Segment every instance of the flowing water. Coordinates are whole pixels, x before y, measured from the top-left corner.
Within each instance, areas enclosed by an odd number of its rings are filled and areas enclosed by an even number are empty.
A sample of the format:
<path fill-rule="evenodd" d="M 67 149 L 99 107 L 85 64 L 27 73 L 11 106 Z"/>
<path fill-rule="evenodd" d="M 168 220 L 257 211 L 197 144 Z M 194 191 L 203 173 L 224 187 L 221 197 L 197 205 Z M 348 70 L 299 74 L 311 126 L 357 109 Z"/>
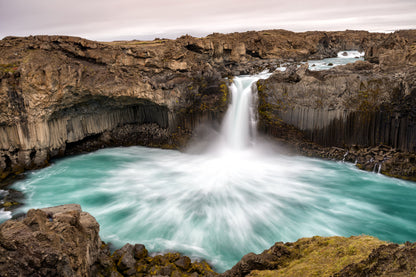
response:
<path fill-rule="evenodd" d="M 0 208 L 0 223 L 10 218 L 11 218 L 11 212 L 9 211 L 4 211 L 3 207 L 1 210 Z M 0 204 L 4 204 L 4 200 L 3 199 L 8 193 L 8 192 L 4 190 L 0 190 Z"/>
<path fill-rule="evenodd" d="M 345 236 L 367 234 L 395 242 L 414 240 L 416 231 L 416 197 L 416 184 L 358 170 L 351 164 L 281 154 L 278 149 L 256 137 L 255 99 L 250 85 L 267 74 L 247 77 L 236 77 L 231 87 L 232 101 L 221 129 L 207 148 L 184 152 L 141 147 L 111 148 L 58 160 L 45 169 L 29 172 L 26 179 L 15 183 L 14 188 L 23 191 L 27 198 L 25 204 L 20 210 L 70 203 L 80 203 L 83 209 L 96 217 L 101 226 L 100 234 L 103 240 L 119 247 L 126 243 L 143 243 L 151 251 L 178 251 L 197 259 L 206 259 L 220 272 L 230 268 L 248 252 L 260 252 L 278 241 L 294 241 L 302 237 L 340 235 Z"/>
<path fill-rule="evenodd" d="M 337 57 L 328 58 L 321 60 L 308 60 L 309 70 L 313 71 L 324 70 L 328 70 L 334 67 L 334 66 L 343 65 L 350 63 L 353 63 L 358 60 L 364 60 L 364 52 L 354 51 L 356 50 L 351 50 L 349 51 L 342 51 L 337 53 Z M 280 71 L 285 71 L 288 65 L 284 65 L 279 67 L 276 69 Z"/>
<path fill-rule="evenodd" d="M 344 65 L 348 63 L 352 63 L 358 60 L 364 60 L 364 52 L 354 51 L 342 51 L 337 54 L 337 57 L 324 59 L 322 60 L 309 60 L 308 62 L 309 66 L 309 70 L 315 71 L 320 70 L 326 70 L 338 65 Z"/>

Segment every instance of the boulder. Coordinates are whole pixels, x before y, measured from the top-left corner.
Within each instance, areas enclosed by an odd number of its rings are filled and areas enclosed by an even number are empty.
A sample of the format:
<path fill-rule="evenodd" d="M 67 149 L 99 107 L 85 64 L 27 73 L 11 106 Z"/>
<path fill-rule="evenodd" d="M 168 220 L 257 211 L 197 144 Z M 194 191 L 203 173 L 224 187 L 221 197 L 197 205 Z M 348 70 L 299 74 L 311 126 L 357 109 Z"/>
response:
<path fill-rule="evenodd" d="M 25 218 L 18 220 L 10 220 L 0 225 L 0 271 L 3 276 L 93 276 L 92 266 L 97 262 L 101 249 L 102 243 L 99 236 L 99 225 L 93 216 L 82 211 L 79 205 L 73 204 L 38 210 L 29 210 Z"/>

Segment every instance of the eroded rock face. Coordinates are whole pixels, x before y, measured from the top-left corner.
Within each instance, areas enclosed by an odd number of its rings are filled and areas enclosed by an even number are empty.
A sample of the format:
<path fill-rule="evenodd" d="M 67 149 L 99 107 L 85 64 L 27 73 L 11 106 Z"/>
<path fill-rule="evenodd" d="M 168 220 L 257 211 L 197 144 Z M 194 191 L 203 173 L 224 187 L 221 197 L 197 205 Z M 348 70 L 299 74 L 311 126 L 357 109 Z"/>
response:
<path fill-rule="evenodd" d="M 294 33 L 282 30 L 226 34 L 215 34 L 202 38 L 184 36 L 176 40 L 157 40 L 150 42 L 137 41 L 102 43 L 74 37 L 59 36 L 7 37 L 0 41 L 0 180 L 11 174 L 46 165 L 50 158 L 71 153 L 95 150 L 102 147 L 137 144 L 160 147 L 177 148 L 185 144 L 195 127 L 205 120 L 220 121 L 226 109 L 229 99 L 227 81 L 224 77 L 258 72 L 266 68 L 273 69 L 285 62 L 295 62 L 314 58 L 318 59 L 333 56 L 340 50 L 365 50 L 369 60 L 379 64 L 379 68 L 386 70 L 403 59 L 411 66 L 415 61 L 414 49 L 408 45 L 414 42 L 412 31 L 389 34 L 375 34 L 362 31 Z M 362 63 L 354 68 L 363 71 L 373 71 L 372 64 Z M 373 87 L 366 81 L 368 77 L 362 77 L 362 82 L 370 91 Z M 358 85 L 357 80 L 346 77 L 348 84 Z M 312 115 L 311 111 L 299 106 L 303 114 Z M 334 89 L 336 85 L 326 84 L 322 89 Z M 391 77 L 383 78 L 383 84 L 390 84 Z M 338 85 L 344 88 L 343 77 L 339 77 Z M 296 81 L 296 74 L 288 77 L 290 82 Z M 389 51 L 395 51 L 392 59 Z"/>
<path fill-rule="evenodd" d="M 181 146 L 181 139 L 191 132 L 192 127 L 208 115 L 215 120 L 219 120 L 226 109 L 228 98 L 226 85 L 219 71 L 192 52 L 173 41 L 151 44 L 127 44 L 123 46 L 93 42 L 79 38 L 52 36 L 38 36 L 25 38 L 6 38 L 0 42 L 0 175 L 1 179 L 12 173 L 18 173 L 24 170 L 44 166 L 51 157 L 82 151 L 89 151 L 108 146 L 127 145 L 143 145 L 174 148 Z"/>
<path fill-rule="evenodd" d="M 80 206 L 75 203 L 61 206 L 29 211 L 25 217 L 19 220 L 9 220 L 0 225 L 0 276 L 114 276 L 212 276 L 217 275 L 206 262 L 192 262 L 189 258 L 178 253 L 169 253 L 161 255 L 150 256 L 144 245 L 138 244 L 133 245 L 127 244 L 120 249 L 111 254 L 107 246 L 101 240 L 99 236 L 99 224 L 90 214 L 82 211 Z"/>
<path fill-rule="evenodd" d="M 389 75 L 367 70 L 350 70 L 350 67 L 327 71 L 313 72 L 307 70 L 302 73 L 302 68 L 296 71 L 297 80 L 278 71 L 267 80 L 259 82 L 259 88 L 263 101 L 260 105 L 260 111 L 266 119 L 269 113 L 294 126 L 305 132 L 308 138 L 315 142 L 324 146 L 339 146 L 355 144 L 368 146 L 382 143 L 405 151 L 416 152 L 416 122 L 413 109 L 409 104 L 415 101 L 412 93 L 416 88 L 407 80 L 413 80 L 416 76 L 416 70 L 409 70 L 399 76 L 394 73 Z"/>
<path fill-rule="evenodd" d="M 92 268 L 99 255 L 102 243 L 99 237 L 99 225 L 91 215 L 82 211 L 79 205 L 74 204 L 39 210 L 30 210 L 24 219 L 16 221 L 8 220 L 0 226 L 0 270 L 2 276 L 92 276 Z"/>
<path fill-rule="evenodd" d="M 416 169 L 412 163 L 403 164 L 403 160 L 413 160 L 416 152 L 416 84 L 416 68 L 413 64 L 412 46 L 416 41 L 409 41 L 397 34 L 374 46 L 371 54 L 381 58 L 390 40 L 394 49 L 400 49 L 403 62 L 400 67 L 396 67 L 396 61 L 385 61 L 378 64 L 362 61 L 343 66 L 339 66 L 327 71 L 309 71 L 307 63 L 298 68 L 290 67 L 284 72 L 276 72 L 268 79 L 258 81 L 260 128 L 263 132 L 285 140 L 297 141 L 301 152 L 314 156 L 327 157 L 331 156 L 331 147 L 341 148 L 342 154 L 336 154 L 347 161 L 357 162 L 361 169 L 378 170 L 389 175 L 416 180 Z M 374 148 L 381 145 L 387 147 L 387 153 Z"/>

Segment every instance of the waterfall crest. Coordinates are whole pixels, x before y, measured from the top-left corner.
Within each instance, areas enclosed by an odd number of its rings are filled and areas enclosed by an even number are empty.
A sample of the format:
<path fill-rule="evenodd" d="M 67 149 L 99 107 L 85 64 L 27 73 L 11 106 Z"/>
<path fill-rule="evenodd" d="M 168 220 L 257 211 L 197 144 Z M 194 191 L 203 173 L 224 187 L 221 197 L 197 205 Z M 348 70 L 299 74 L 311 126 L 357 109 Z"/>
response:
<path fill-rule="evenodd" d="M 225 142 L 225 147 L 233 149 L 244 149 L 254 144 L 256 135 L 257 125 L 257 90 L 255 83 L 258 79 L 270 77 L 271 73 L 263 72 L 257 75 L 234 77 L 233 82 L 229 88 L 232 97 L 230 105 L 226 114 L 222 125 L 221 134 Z"/>

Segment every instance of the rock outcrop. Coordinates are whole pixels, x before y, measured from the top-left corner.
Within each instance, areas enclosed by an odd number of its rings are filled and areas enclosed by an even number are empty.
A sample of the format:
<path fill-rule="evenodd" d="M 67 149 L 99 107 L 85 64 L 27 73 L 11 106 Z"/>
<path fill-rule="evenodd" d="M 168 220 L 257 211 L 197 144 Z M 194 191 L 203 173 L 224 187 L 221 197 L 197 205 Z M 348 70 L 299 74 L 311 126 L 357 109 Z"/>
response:
<path fill-rule="evenodd" d="M 52 36 L 37 36 L 25 38 L 6 38 L 0 41 L 0 177 L 4 178 L 11 173 L 19 173 L 26 169 L 44 166 L 51 157 L 82 151 L 89 151 L 106 146 L 127 145 L 144 145 L 164 147 L 180 147 L 181 140 L 197 123 L 205 118 L 218 120 L 226 109 L 228 99 L 226 82 L 218 71 L 201 58 L 195 58 L 196 54 L 174 41 L 149 44 L 138 42 L 123 46 L 94 42 L 79 38 Z"/>
<path fill-rule="evenodd" d="M 403 245 L 394 244 L 384 245 L 372 251 L 368 258 L 360 262 L 349 265 L 335 275 L 335 277 L 339 277 L 343 276 L 347 277 L 376 276 L 416 276 L 416 244 L 407 242 Z"/>
<path fill-rule="evenodd" d="M 339 66 L 327 71 L 309 71 L 307 63 L 299 67 L 291 66 L 284 72 L 276 72 L 268 79 L 258 81 L 259 100 L 260 130 L 277 137 L 287 137 L 289 133 L 298 137 L 298 141 L 304 142 L 309 140 L 324 149 L 318 156 L 328 156 L 327 147 L 343 148 L 341 159 L 356 162 L 363 168 L 370 170 L 381 167 L 382 173 L 416 180 L 416 169 L 413 162 L 416 151 L 416 113 L 415 109 L 416 99 L 416 67 L 414 63 L 414 51 L 415 41 L 408 41 L 397 33 L 392 35 L 384 41 L 371 47 L 369 59 L 380 64 L 361 61 L 343 66 Z M 386 44 L 400 55 L 401 67 L 396 66 L 397 58 L 390 61 L 386 58 L 390 50 L 386 48 Z M 376 149 L 382 144 L 389 149 L 394 149 L 390 154 Z M 369 155 L 368 151 L 358 151 L 358 148 L 372 148 L 376 153 Z M 399 161 L 404 154 L 409 161 L 405 167 Z M 301 132 L 290 130 L 290 125 Z M 305 144 L 306 148 L 316 147 Z M 378 59 L 370 58 L 377 55 Z"/>
<path fill-rule="evenodd" d="M 30 210 L 24 219 L 17 221 L 8 220 L 0 226 L 0 276 L 92 276 L 93 268 L 100 254 L 102 243 L 99 236 L 99 226 L 95 219 L 89 214 L 81 211 L 80 206 L 75 204 L 39 210 Z"/>
<path fill-rule="evenodd" d="M 25 217 L 17 220 L 10 220 L 0 225 L 0 276 L 87 276 L 196 276 L 212 276 L 217 275 L 206 262 L 192 262 L 188 257 L 175 253 L 169 253 L 162 255 L 149 256 L 148 252 L 142 244 L 128 244 L 111 254 L 107 245 L 102 242 L 99 236 L 99 225 L 93 216 L 81 210 L 80 206 L 76 204 L 70 204 L 55 207 L 29 211 Z"/>
<path fill-rule="evenodd" d="M 260 111 L 266 120 L 268 113 L 278 116 L 283 122 L 293 125 L 304 132 L 309 139 L 324 146 L 339 146 L 355 144 L 364 145 L 377 145 L 381 143 L 394 147 L 403 151 L 416 152 L 416 124 L 413 106 L 416 96 L 416 88 L 412 83 L 416 75 L 416 69 L 404 72 L 400 75 L 380 73 L 368 70 L 356 70 L 355 66 L 372 65 L 358 62 L 353 66 L 347 66 L 327 71 L 314 72 L 308 70 L 303 66 L 291 74 L 277 72 L 267 80 L 259 82 L 259 90 L 264 101 L 260 107 Z"/>
<path fill-rule="evenodd" d="M 366 258 L 372 251 L 385 243 L 375 238 L 367 236 L 347 237 L 321 237 L 303 238 L 293 243 L 286 243 L 278 242 L 269 249 L 259 254 L 250 253 L 246 255 L 231 269 L 223 274 L 225 276 L 235 277 L 248 276 L 331 276 L 350 264 L 360 261 Z"/>
<path fill-rule="evenodd" d="M 416 269 L 415 265 L 416 259 L 416 244 L 407 242 L 405 245 L 390 244 L 378 240 L 372 237 L 364 236 L 356 237 L 321 237 L 303 238 L 293 243 L 277 243 L 269 249 L 258 255 L 252 253 L 248 254 L 230 270 L 222 274 L 226 276 L 330 276 L 416 276 Z"/>

